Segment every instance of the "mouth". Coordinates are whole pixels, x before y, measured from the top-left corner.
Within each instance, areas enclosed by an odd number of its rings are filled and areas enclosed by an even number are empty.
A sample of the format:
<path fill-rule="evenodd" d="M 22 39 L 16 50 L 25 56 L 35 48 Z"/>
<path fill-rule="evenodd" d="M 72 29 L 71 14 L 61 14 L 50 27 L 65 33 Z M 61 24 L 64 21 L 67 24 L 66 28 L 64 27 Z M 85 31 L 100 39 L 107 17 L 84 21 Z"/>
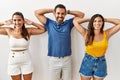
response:
<path fill-rule="evenodd" d="M 63 21 L 63 18 L 58 18 L 59 21 Z"/>
<path fill-rule="evenodd" d="M 63 19 L 63 17 L 58 17 L 58 19 Z"/>
<path fill-rule="evenodd" d="M 16 27 L 20 27 L 20 25 L 15 25 Z"/>

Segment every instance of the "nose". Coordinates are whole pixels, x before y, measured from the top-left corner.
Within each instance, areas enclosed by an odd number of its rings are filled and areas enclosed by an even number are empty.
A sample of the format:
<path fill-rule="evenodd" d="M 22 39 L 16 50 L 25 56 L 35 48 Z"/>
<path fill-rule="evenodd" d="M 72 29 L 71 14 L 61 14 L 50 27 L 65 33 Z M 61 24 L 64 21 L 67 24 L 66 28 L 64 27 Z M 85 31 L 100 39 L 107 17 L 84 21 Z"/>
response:
<path fill-rule="evenodd" d="M 18 24 L 20 22 L 16 21 L 15 24 Z"/>
<path fill-rule="evenodd" d="M 99 20 L 98 22 L 97 20 L 96 24 L 100 24 Z"/>
<path fill-rule="evenodd" d="M 62 14 L 59 14 L 59 17 L 62 17 Z"/>

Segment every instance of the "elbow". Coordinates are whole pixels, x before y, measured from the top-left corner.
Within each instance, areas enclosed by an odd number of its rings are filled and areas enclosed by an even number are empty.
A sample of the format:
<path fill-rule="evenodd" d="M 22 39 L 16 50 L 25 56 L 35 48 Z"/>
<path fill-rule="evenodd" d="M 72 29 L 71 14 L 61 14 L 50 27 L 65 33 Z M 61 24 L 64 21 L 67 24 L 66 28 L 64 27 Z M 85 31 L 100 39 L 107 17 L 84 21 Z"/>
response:
<path fill-rule="evenodd" d="M 75 17 L 78 17 L 83 18 L 85 15 L 85 13 L 81 12 L 77 14 L 79 15 Z"/>
<path fill-rule="evenodd" d="M 38 10 L 36 10 L 35 9 L 34 14 L 36 17 L 39 16 Z"/>
<path fill-rule="evenodd" d="M 78 25 L 78 17 L 75 17 L 73 21 L 74 27 L 77 23 Z"/>
<path fill-rule="evenodd" d="M 37 11 L 34 11 L 34 15 L 37 16 Z"/>
<path fill-rule="evenodd" d="M 42 33 L 46 32 L 46 29 L 44 27 L 42 30 Z"/>
<path fill-rule="evenodd" d="M 118 21 L 118 24 L 120 24 L 120 18 Z"/>
<path fill-rule="evenodd" d="M 73 21 L 73 24 L 75 24 L 76 20 L 76 16 Z"/>
<path fill-rule="evenodd" d="M 46 29 L 44 28 L 43 32 L 46 32 Z"/>
<path fill-rule="evenodd" d="M 80 17 L 83 18 L 85 15 L 83 12 Z"/>
<path fill-rule="evenodd" d="M 75 17 L 73 21 L 73 23 L 77 23 L 76 22 L 78 23 L 80 18 L 79 17 Z"/>

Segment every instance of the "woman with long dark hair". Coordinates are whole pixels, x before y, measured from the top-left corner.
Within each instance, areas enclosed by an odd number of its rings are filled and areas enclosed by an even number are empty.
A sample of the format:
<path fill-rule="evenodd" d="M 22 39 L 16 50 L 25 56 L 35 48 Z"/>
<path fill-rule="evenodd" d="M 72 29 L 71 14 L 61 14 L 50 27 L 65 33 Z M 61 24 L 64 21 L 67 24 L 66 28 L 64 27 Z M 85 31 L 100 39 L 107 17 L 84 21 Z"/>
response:
<path fill-rule="evenodd" d="M 107 67 L 105 55 L 106 51 L 108 47 L 108 41 L 111 36 L 120 30 L 120 19 L 110 18 L 103 18 L 103 16 L 99 14 L 96 14 L 92 16 L 90 20 L 90 18 L 75 18 L 74 21 L 74 25 L 81 35 L 84 37 L 86 49 L 85 55 L 82 62 L 80 69 L 81 80 L 104 80 L 104 78 L 107 74 Z M 113 23 L 114 25 L 114 26 L 108 29 L 104 30 L 103 31 L 104 25 L 105 22 Z M 89 22 L 88 27 L 88 29 L 85 28 L 81 25 L 79 25 L 85 22 Z"/>
<path fill-rule="evenodd" d="M 43 26 L 30 20 L 24 18 L 23 14 L 20 12 L 15 12 L 12 17 L 12 19 L 6 21 L 5 24 L 8 24 L 6 25 L 4 25 L 4 24 L 5 23 L 1 23 L 1 26 L 3 25 L 5 26 L 3 27 L 0 27 L 0 34 L 7 35 L 9 37 L 10 51 L 8 62 L 8 74 L 11 75 L 12 80 L 22 80 L 22 75 L 24 80 L 31 80 L 32 78 L 33 69 L 32 64 L 30 57 L 30 54 L 28 49 L 29 45 L 30 36 L 33 35 L 37 35 L 42 33 L 46 31 L 45 30 Z M 34 27 L 30 27 L 26 28 L 24 24 L 31 25 L 35 26 L 35 29 Z M 13 28 L 9 26 L 10 25 L 13 24 L 14 26 Z"/>

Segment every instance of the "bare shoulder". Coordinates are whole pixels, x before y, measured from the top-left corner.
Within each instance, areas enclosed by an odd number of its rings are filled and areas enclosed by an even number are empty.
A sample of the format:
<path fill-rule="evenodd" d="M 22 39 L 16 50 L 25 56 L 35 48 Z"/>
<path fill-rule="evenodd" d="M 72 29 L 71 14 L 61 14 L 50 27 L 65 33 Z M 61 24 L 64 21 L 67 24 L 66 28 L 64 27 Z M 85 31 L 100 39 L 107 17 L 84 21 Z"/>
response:
<path fill-rule="evenodd" d="M 8 28 L 4 28 L 9 32 L 13 31 L 13 28 L 9 27 L 6 27 Z"/>

